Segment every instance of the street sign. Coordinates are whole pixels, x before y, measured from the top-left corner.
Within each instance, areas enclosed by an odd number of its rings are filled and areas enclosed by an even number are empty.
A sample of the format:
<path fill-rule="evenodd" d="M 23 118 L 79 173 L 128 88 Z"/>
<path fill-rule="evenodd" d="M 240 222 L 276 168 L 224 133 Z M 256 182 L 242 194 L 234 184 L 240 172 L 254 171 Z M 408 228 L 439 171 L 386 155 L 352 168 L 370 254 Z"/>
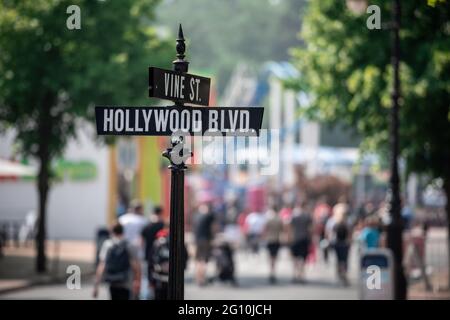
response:
<path fill-rule="evenodd" d="M 261 127 L 263 115 L 263 108 L 257 107 L 241 108 L 243 107 L 189 107 L 167 106 L 160 107 L 154 106 L 146 106 L 142 107 L 134 106 L 117 107 L 113 106 L 97 106 L 95 109 L 97 129 L 98 135 L 134 135 L 157 136 L 168 136 L 180 132 L 188 134 L 209 135 L 217 134 L 228 135 L 259 135 L 259 131 Z"/>
<path fill-rule="evenodd" d="M 209 105 L 210 83 L 210 79 L 208 78 L 186 73 L 162 69 L 154 67 L 149 67 L 149 97 L 154 97 L 173 101 L 177 102 L 208 106 Z"/>
<path fill-rule="evenodd" d="M 183 136 L 187 134 L 200 135 L 220 135 L 258 136 L 261 128 L 263 116 L 263 108 L 257 107 L 196 107 L 184 106 L 184 103 L 205 106 L 209 106 L 210 79 L 187 73 L 189 61 L 184 60 L 186 48 L 182 28 L 180 23 L 176 46 L 176 58 L 173 62 L 174 71 L 153 67 L 149 67 L 149 97 L 164 99 L 174 101 L 176 106 L 95 106 L 95 112 L 97 131 L 97 135 L 134 135 L 157 136 L 171 136 L 175 133 L 176 139 L 171 139 L 171 146 L 162 155 L 170 161 L 171 179 L 170 213 L 169 260 L 168 299 L 175 300 L 180 300 L 184 299 L 184 211 L 184 172 L 187 168 L 183 160 L 193 155 L 182 147 L 183 161 L 178 162 L 181 153 L 176 151 L 178 146 L 183 146 L 185 142 Z"/>

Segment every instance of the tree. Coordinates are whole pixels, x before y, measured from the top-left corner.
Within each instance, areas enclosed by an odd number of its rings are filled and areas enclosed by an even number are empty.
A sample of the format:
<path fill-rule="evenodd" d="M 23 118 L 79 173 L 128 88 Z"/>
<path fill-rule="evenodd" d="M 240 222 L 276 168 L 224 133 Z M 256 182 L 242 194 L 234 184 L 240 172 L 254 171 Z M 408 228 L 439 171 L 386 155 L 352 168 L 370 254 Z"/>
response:
<path fill-rule="evenodd" d="M 169 51 L 169 43 L 159 39 L 154 29 L 149 24 L 154 18 L 154 9 L 159 1 L 123 0 L 119 1 L 63 0 L 26 0 L 22 1 L 0 0 L 0 7 L 0 117 L 1 130 L 14 128 L 17 140 L 24 155 L 35 157 L 39 163 L 37 182 L 39 201 L 36 246 L 37 253 L 36 266 L 38 272 L 44 272 L 46 268 L 45 241 L 46 237 L 46 216 L 47 198 L 52 179 L 51 164 L 53 158 L 63 152 L 67 140 L 75 135 L 76 124 L 79 119 L 94 120 L 93 104 L 133 103 L 144 102 L 147 94 L 147 68 L 149 64 L 165 66 L 174 52 Z M 69 30 L 66 20 L 75 18 L 66 12 L 70 5 L 77 5 L 80 9 L 80 29 Z"/>
<path fill-rule="evenodd" d="M 346 1 L 323 0 L 311 2 L 304 18 L 302 37 L 306 43 L 304 47 L 293 49 L 293 60 L 301 71 L 301 78 L 290 84 L 311 92 L 311 101 L 306 111 L 307 115 L 326 122 L 334 122 L 341 121 L 357 130 L 365 138 L 361 146 L 366 150 L 376 150 L 386 156 L 388 149 L 389 108 L 391 108 L 392 69 L 390 63 L 390 24 L 393 1 L 370 0 L 370 5 L 377 5 L 381 8 L 382 30 L 369 30 L 366 26 L 367 14 L 357 15 L 347 10 Z M 431 6 L 424 0 L 402 1 L 402 20 L 400 33 L 401 49 L 400 76 L 401 80 L 400 123 L 400 143 L 401 157 L 406 160 L 407 171 L 423 173 L 433 178 L 441 178 L 444 182 L 444 189 L 447 196 L 447 220 L 450 227 L 450 54 L 449 27 L 450 1 L 440 1 Z M 448 240 L 450 246 L 450 234 Z"/>

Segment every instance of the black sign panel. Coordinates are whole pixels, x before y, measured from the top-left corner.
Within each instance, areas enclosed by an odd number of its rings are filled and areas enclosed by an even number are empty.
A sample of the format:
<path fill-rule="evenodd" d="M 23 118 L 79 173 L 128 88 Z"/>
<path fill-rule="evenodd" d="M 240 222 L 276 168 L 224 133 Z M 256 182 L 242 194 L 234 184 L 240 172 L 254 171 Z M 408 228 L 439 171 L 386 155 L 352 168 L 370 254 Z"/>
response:
<path fill-rule="evenodd" d="M 157 136 L 169 136 L 176 132 L 181 132 L 190 134 L 207 135 L 221 134 L 226 135 L 258 135 L 261 128 L 264 108 L 256 107 L 243 108 L 237 107 L 179 107 L 175 106 L 159 107 L 146 106 L 142 107 L 128 106 L 121 107 L 107 106 L 98 106 L 95 108 L 97 131 L 98 135 L 134 135 Z"/>
<path fill-rule="evenodd" d="M 154 67 L 149 67 L 149 97 L 154 97 L 173 101 L 206 106 L 209 106 L 210 83 L 210 79 L 208 78 L 186 73 L 181 73 L 169 70 L 162 69 Z"/>

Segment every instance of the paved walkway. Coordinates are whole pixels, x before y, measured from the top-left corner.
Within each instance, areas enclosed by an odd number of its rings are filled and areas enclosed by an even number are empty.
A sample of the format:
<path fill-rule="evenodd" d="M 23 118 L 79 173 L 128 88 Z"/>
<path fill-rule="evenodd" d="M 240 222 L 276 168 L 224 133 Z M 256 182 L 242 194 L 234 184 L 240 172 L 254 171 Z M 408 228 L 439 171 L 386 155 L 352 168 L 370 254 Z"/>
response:
<path fill-rule="evenodd" d="M 224 284 L 215 283 L 205 287 L 198 287 L 193 280 L 193 262 L 191 258 L 186 274 L 185 295 L 186 299 L 319 299 L 358 299 L 357 275 L 358 277 L 356 250 L 352 250 L 350 261 L 350 287 L 343 287 L 337 284 L 332 259 L 328 265 L 320 261 L 307 266 L 307 283 L 302 285 L 291 283 L 292 265 L 289 253 L 285 248 L 280 251 L 280 260 L 277 267 L 278 281 L 277 285 L 270 285 L 268 281 L 268 260 L 267 253 L 263 250 L 257 257 L 241 251 L 236 254 L 237 272 L 239 287 L 235 288 Z M 50 276 L 36 276 L 34 272 L 34 248 L 5 248 L 5 257 L 0 260 L 0 299 L 91 299 L 92 284 L 93 261 L 95 254 L 95 247 L 93 242 L 63 241 L 58 246 L 51 242 L 48 245 L 48 252 L 51 260 L 50 267 Z M 447 278 L 445 273 L 435 271 L 443 271 L 441 267 L 446 261 L 446 248 L 441 247 L 434 242 L 430 242 L 428 262 L 434 267 L 433 281 L 433 289 L 430 293 L 425 291 L 421 282 L 414 284 L 410 287 L 410 299 L 450 299 L 449 291 L 445 291 Z M 66 287 L 65 280 L 67 276 L 65 269 L 70 264 L 79 265 L 82 271 L 82 285 L 80 290 L 71 290 Z M 439 231 L 430 233 L 432 239 L 445 239 L 445 234 Z M 104 286 L 100 292 L 99 299 L 108 299 L 108 293 Z M 213 265 L 210 265 L 210 275 L 214 272 Z M 61 258 L 55 260 L 56 255 Z"/>
<path fill-rule="evenodd" d="M 198 287 L 193 280 L 193 260 L 190 261 L 186 275 L 185 295 L 186 299 L 293 299 L 358 299 L 354 278 L 350 287 L 342 287 L 336 284 L 332 265 L 327 266 L 321 263 L 308 265 L 307 270 L 308 281 L 305 285 L 291 284 L 291 259 L 287 250 L 283 249 L 280 253 L 280 260 L 278 266 L 278 283 L 274 285 L 269 285 L 267 277 L 268 268 L 267 255 L 264 250 L 257 256 L 251 256 L 243 252 L 236 253 L 237 276 L 240 285 L 236 288 L 225 284 L 216 283 L 205 287 Z M 71 290 L 67 288 L 64 281 L 57 283 L 50 283 L 37 286 L 25 287 L 20 290 L 15 290 L 3 293 L 0 298 L 5 299 L 91 299 L 92 285 L 92 276 L 82 273 L 82 284 L 80 290 Z M 107 289 L 103 287 L 100 293 L 99 299 L 108 299 Z M 214 272 L 214 267 L 211 263 L 209 272 L 212 276 Z"/>
<path fill-rule="evenodd" d="M 35 251 L 32 246 L 24 247 L 4 247 L 4 255 L 0 260 L 0 293 L 7 292 L 28 287 L 39 284 L 45 284 L 59 282 L 66 277 L 66 267 L 73 264 L 79 265 L 84 274 L 92 274 L 94 268 L 93 263 L 95 255 L 95 249 L 94 244 L 90 241 L 66 241 L 56 242 L 48 241 L 47 246 L 47 252 L 49 261 L 48 266 L 48 274 L 42 275 L 37 275 L 35 271 Z"/>

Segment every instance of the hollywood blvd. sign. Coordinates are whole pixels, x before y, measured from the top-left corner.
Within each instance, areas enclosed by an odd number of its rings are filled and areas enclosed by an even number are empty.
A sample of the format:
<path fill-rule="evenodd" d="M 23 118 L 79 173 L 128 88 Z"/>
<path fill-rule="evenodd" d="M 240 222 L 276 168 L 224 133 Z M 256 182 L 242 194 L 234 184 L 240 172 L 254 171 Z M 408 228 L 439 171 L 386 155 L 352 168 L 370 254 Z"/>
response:
<path fill-rule="evenodd" d="M 199 107 L 180 107 L 176 106 L 156 107 L 121 107 L 97 106 L 95 110 L 97 122 L 97 133 L 103 135 L 134 135 L 169 136 L 178 132 L 193 134 L 200 134 L 204 135 L 209 133 L 213 134 L 218 133 L 232 135 L 244 134 L 249 135 L 253 134 L 257 135 L 261 126 L 263 114 L 263 108 L 255 108 L 215 107 L 211 108 Z"/>
<path fill-rule="evenodd" d="M 185 42 L 182 29 L 180 24 L 176 45 L 177 59 L 173 62 L 174 70 L 166 70 L 154 67 L 149 67 L 149 97 L 153 97 L 173 101 L 175 106 L 96 106 L 95 111 L 97 131 L 97 135 L 134 135 L 157 136 L 172 136 L 171 141 L 172 147 L 167 149 L 162 155 L 170 161 L 171 177 L 169 255 L 169 267 L 168 300 L 184 300 L 184 172 L 187 168 L 184 161 L 193 154 L 184 147 L 184 135 L 240 135 L 253 136 L 258 135 L 261 128 L 263 116 L 263 108 L 257 107 L 195 107 L 190 105 L 209 106 L 210 79 L 187 73 L 188 69 L 188 62 L 184 60 Z"/>

